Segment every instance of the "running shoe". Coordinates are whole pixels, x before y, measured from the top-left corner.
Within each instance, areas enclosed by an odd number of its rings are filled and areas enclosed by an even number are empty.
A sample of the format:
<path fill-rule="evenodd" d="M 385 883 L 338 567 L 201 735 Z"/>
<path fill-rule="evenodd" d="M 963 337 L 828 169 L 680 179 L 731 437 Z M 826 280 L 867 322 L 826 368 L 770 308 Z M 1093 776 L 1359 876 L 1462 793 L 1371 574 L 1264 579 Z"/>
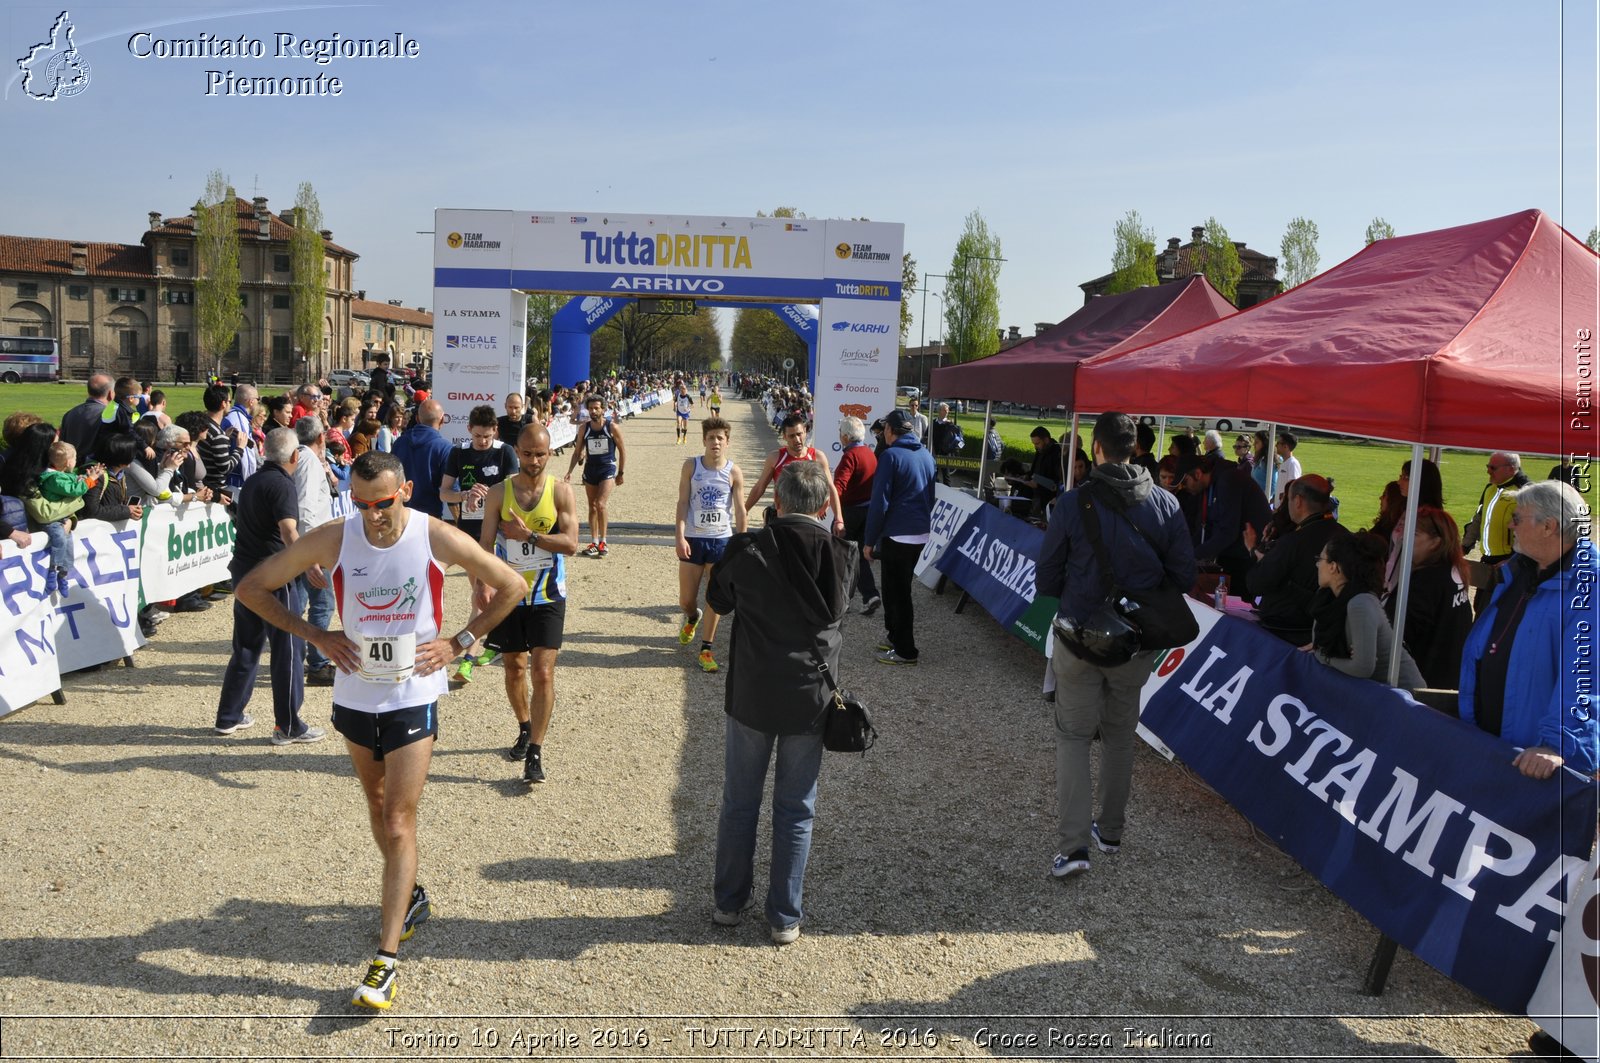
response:
<path fill-rule="evenodd" d="M 310 744 L 322 741 L 328 736 L 324 729 L 307 725 L 299 734 L 293 735 L 286 734 L 282 729 L 275 727 L 270 738 L 271 744 L 275 746 L 286 746 L 294 744 Z"/>
<path fill-rule="evenodd" d="M 238 731 L 250 728 L 254 723 L 254 718 L 246 713 L 241 715 L 239 720 L 231 724 L 219 724 L 214 727 L 215 733 L 219 735 L 230 735 Z"/>
<path fill-rule="evenodd" d="M 351 1005 L 387 1011 L 395 1000 L 397 976 L 396 964 L 375 958 L 371 963 L 365 977 L 356 989 L 351 999 Z"/>
<path fill-rule="evenodd" d="M 584 555 L 592 558 L 600 556 L 600 548 L 598 542 L 592 542 L 584 551 Z"/>
<path fill-rule="evenodd" d="M 698 655 L 698 662 L 703 671 L 707 673 L 714 673 L 719 671 L 719 666 L 714 658 L 713 651 L 708 649 L 702 649 Z"/>
<path fill-rule="evenodd" d="M 1120 839 L 1109 839 L 1101 835 L 1097 822 L 1091 822 L 1091 838 L 1097 848 L 1103 853 L 1114 854 L 1120 852 Z"/>
<path fill-rule="evenodd" d="M 1050 873 L 1053 878 L 1064 878 L 1071 877 L 1088 872 L 1090 868 L 1090 863 L 1087 849 L 1078 849 L 1067 855 L 1056 854 L 1053 859 Z"/>
<path fill-rule="evenodd" d="M 526 756 L 529 745 L 529 733 L 525 731 L 519 731 L 519 735 L 513 745 L 507 752 L 508 759 L 515 761 L 522 761 Z"/>
<path fill-rule="evenodd" d="M 485 649 L 482 653 L 476 656 L 475 661 L 475 666 L 480 668 L 489 666 L 497 661 L 500 656 L 499 652 L 492 649 Z"/>
<path fill-rule="evenodd" d="M 895 650 L 891 649 L 876 656 L 878 663 L 890 665 L 914 665 L 918 664 L 918 658 L 907 658 L 900 655 Z"/>
<path fill-rule="evenodd" d="M 862 615 L 867 616 L 871 616 L 875 614 L 881 606 L 882 602 L 881 596 L 876 595 L 866 601 L 863 606 Z"/>
<path fill-rule="evenodd" d="M 406 915 L 400 940 L 407 941 L 414 934 L 417 927 L 431 918 L 431 901 L 424 887 L 417 883 L 414 887 L 409 908 Z"/>
<path fill-rule="evenodd" d="M 546 776 L 542 766 L 542 751 L 538 751 L 530 746 L 524 762 L 523 782 L 529 785 L 546 782 Z"/>
<path fill-rule="evenodd" d="M 679 645 L 688 645 L 694 638 L 703 615 L 703 611 L 697 608 L 691 618 L 686 621 L 680 630 L 678 637 Z"/>
<path fill-rule="evenodd" d="M 608 547 L 606 542 L 602 540 L 599 544 L 598 549 L 598 556 L 603 558 L 608 554 Z"/>
<path fill-rule="evenodd" d="M 801 935 L 801 929 L 799 923 L 786 927 L 771 927 L 770 936 L 773 943 L 780 946 L 790 944 L 798 940 Z"/>
<path fill-rule="evenodd" d="M 454 679 L 462 684 L 471 683 L 475 666 L 473 657 L 468 656 L 463 658 L 459 661 Z"/>
<path fill-rule="evenodd" d="M 892 643 L 885 641 L 876 645 L 875 652 L 880 653 L 888 652 L 893 650 Z"/>

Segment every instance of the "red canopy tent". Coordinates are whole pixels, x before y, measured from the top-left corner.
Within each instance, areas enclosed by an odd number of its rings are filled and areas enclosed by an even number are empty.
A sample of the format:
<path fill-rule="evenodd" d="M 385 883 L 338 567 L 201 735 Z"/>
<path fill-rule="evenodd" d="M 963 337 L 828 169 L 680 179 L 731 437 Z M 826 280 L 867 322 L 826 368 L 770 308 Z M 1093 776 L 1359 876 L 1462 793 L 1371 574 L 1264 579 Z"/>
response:
<path fill-rule="evenodd" d="M 1335 268 L 1278 297 L 1225 320 L 1136 349 L 1125 346 L 1079 365 L 1075 382 L 1081 409 L 1173 414 L 1214 412 L 1388 439 L 1476 449 L 1495 448 L 1545 454 L 1592 453 L 1596 436 L 1591 403 L 1600 259 L 1542 212 L 1529 210 L 1490 221 L 1376 242 Z"/>
<path fill-rule="evenodd" d="M 1237 312 L 1201 275 L 1184 282 L 1146 287 L 1115 295 L 1098 297 L 1053 327 L 1016 346 L 986 359 L 936 370 L 931 381 L 934 395 L 969 399 L 1022 401 L 1032 405 L 1074 407 L 1074 367 L 1085 358 L 1148 345 Z"/>

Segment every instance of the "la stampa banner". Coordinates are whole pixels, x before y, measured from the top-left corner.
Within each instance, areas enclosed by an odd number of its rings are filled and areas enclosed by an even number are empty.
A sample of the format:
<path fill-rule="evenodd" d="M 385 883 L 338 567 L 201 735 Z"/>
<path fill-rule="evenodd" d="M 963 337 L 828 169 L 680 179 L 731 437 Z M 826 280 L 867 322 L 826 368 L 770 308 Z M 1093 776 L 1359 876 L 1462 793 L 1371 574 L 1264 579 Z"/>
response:
<path fill-rule="evenodd" d="M 1528 778 L 1512 767 L 1513 746 L 1475 727 L 1422 706 L 1409 696 L 1379 683 L 1345 676 L 1247 622 L 1207 611 L 1212 621 L 1195 643 L 1165 653 L 1145 688 L 1141 721 L 1224 797 L 1318 879 L 1400 945 L 1505 1011 L 1526 1012 L 1595 841 L 1597 784 L 1566 769 L 1547 781 Z"/>

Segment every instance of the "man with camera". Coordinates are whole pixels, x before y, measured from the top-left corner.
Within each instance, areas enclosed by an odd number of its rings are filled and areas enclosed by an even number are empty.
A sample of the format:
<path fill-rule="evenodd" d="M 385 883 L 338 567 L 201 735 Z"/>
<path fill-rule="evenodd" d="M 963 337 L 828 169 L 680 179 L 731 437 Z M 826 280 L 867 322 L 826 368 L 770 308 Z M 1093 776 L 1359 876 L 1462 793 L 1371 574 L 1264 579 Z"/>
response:
<path fill-rule="evenodd" d="M 1152 652 L 1138 649 L 1138 632 L 1118 621 L 1107 600 L 1113 586 L 1123 593 L 1150 590 L 1170 580 L 1170 586 L 1187 591 L 1196 581 L 1195 552 L 1175 495 L 1156 489 L 1146 469 L 1128 463 L 1134 452 L 1137 426 L 1129 415 L 1109 411 L 1097 418 L 1092 437 L 1093 468 L 1087 481 L 1071 490 L 1056 505 L 1041 551 L 1036 578 L 1037 594 L 1061 599 L 1054 627 L 1052 666 L 1057 685 L 1055 708 L 1057 794 L 1060 843 L 1050 874 L 1060 879 L 1088 871 L 1090 843 L 1107 855 L 1119 851 L 1130 792 L 1133 749 L 1139 712 L 1139 692 L 1150 673 Z M 1090 786 L 1090 744 L 1098 731 L 1101 738 L 1098 819 L 1093 815 Z M 1114 571 L 1106 572 L 1099 558 L 1108 558 Z"/>

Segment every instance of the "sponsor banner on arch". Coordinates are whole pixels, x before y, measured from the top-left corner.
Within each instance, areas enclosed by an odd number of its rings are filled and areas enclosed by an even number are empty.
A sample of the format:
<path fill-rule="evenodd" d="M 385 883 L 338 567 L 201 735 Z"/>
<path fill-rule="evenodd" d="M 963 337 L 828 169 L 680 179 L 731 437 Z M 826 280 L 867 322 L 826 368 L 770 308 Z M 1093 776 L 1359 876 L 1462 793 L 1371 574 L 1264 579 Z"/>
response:
<path fill-rule="evenodd" d="M 444 406 L 445 420 L 440 430 L 454 445 L 469 440 L 467 417 L 476 405 L 492 405 L 500 415 L 506 394 L 525 390 L 525 344 L 527 295 L 519 291 L 466 288 L 435 288 L 435 323 L 432 397 Z"/>
<path fill-rule="evenodd" d="M 867 424 L 893 410 L 896 398 L 900 319 L 899 286 L 903 225 L 883 223 L 828 221 L 823 268 L 825 292 L 817 325 L 814 441 L 832 458 L 839 454 L 838 422 L 845 415 L 857 415 Z"/>
<path fill-rule="evenodd" d="M 1243 620 L 1218 615 L 1209 630 L 1188 647 L 1167 652 L 1157 663 L 1141 720 L 1215 790 L 1330 889 L 1403 947 L 1505 1011 L 1526 1010 L 1594 841 L 1596 785 L 1566 770 L 1550 780 L 1527 779 L 1510 765 L 1516 752 L 1509 744 L 1468 724 L 1425 708 L 1391 687 L 1342 675 Z"/>

